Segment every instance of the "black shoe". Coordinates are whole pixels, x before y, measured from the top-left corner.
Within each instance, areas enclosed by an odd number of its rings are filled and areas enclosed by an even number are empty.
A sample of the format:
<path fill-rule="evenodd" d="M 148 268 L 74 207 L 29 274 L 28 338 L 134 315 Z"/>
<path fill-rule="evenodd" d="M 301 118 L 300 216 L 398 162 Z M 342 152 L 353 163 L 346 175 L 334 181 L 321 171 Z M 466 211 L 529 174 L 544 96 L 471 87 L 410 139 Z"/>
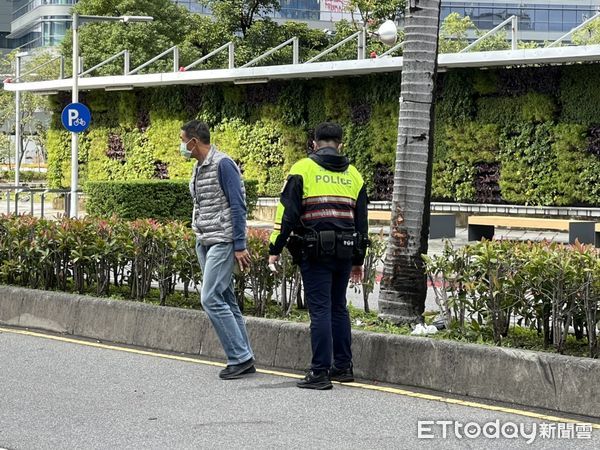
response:
<path fill-rule="evenodd" d="M 242 371 L 242 375 L 251 374 L 252 374 L 256 373 L 256 369 L 254 365 L 250 367 L 243 372 Z"/>
<path fill-rule="evenodd" d="M 330 372 L 330 377 L 332 381 L 336 381 L 341 383 L 350 382 L 354 382 L 353 370 L 352 366 L 346 369 L 337 369 L 334 365 Z"/>
<path fill-rule="evenodd" d="M 229 365 L 224 369 L 219 372 L 219 377 L 222 379 L 235 379 L 239 378 L 243 375 L 257 372 L 254 366 L 255 361 L 253 357 L 247 361 L 243 363 L 234 365 Z"/>
<path fill-rule="evenodd" d="M 307 373 L 304 379 L 296 383 L 297 387 L 301 388 L 319 390 L 327 390 L 332 388 L 333 386 L 330 380 L 329 375 L 326 371 L 316 373 L 312 370 Z"/>

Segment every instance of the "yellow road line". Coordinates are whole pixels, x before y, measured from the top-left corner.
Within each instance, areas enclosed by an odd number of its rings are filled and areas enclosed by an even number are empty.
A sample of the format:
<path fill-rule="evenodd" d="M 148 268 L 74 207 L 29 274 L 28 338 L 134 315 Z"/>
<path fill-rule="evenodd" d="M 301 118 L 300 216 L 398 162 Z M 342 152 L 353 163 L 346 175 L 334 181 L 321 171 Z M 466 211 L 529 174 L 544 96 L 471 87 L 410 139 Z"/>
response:
<path fill-rule="evenodd" d="M 355 382 L 353 383 L 344 383 L 344 386 L 387 393 L 426 400 L 435 401 L 462 406 L 511 414 L 547 421 L 569 423 L 581 423 L 581 421 L 501 406 L 498 406 L 422 393 L 397 388 Z M 104 349 L 124 352 L 173 360 L 220 367 L 225 367 L 225 364 L 206 360 L 187 357 L 154 352 L 119 346 L 99 343 L 23 330 L 0 328 L 0 332 L 24 335 Z M 282 377 L 298 379 L 303 378 L 303 375 L 266 369 L 257 369 L 258 373 Z M 600 429 L 600 423 L 590 423 L 594 429 Z"/>

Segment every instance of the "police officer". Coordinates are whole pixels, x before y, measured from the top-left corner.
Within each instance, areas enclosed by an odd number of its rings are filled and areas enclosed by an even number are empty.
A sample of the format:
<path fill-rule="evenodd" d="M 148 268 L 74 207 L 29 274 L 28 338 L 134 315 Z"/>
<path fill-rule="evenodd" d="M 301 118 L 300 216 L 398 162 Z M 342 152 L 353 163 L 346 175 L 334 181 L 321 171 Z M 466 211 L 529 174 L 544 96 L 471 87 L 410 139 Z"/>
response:
<path fill-rule="evenodd" d="M 304 285 L 305 296 L 311 319 L 311 331 L 312 359 L 311 368 L 304 379 L 296 384 L 301 388 L 324 390 L 332 388 L 331 380 L 342 382 L 354 381 L 351 347 L 351 329 L 346 296 L 349 279 L 356 283 L 362 281 L 364 254 L 368 240 L 367 195 L 362 177 L 354 166 L 350 165 L 348 159 L 340 154 L 343 131 L 338 124 L 328 122 L 319 125 L 315 131 L 314 151 L 292 167 L 282 192 L 276 215 L 274 230 L 270 239 L 270 264 L 275 264 L 288 240 L 290 251 L 294 254 L 292 242 L 301 242 L 302 253 L 299 261 Z"/>

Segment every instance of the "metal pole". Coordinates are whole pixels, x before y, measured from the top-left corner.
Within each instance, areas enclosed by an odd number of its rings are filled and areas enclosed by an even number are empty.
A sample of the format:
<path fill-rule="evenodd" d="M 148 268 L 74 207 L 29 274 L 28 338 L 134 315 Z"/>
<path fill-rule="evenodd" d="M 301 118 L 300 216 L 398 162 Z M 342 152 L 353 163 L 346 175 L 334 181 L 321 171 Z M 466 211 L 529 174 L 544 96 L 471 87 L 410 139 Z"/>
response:
<path fill-rule="evenodd" d="M 358 51 L 357 60 L 361 60 L 365 59 L 366 55 L 366 29 L 363 28 L 358 36 Z"/>
<path fill-rule="evenodd" d="M 231 69 L 235 68 L 235 44 L 231 41 L 228 46 L 228 53 L 229 59 L 228 63 L 229 69 Z"/>
<path fill-rule="evenodd" d="M 488 37 L 493 35 L 505 27 L 508 23 L 513 21 L 514 16 L 512 16 L 507 19 L 491 30 L 487 32 L 476 40 L 470 44 L 466 47 L 460 50 L 459 53 L 462 53 L 467 51 L 474 47 L 479 43 L 483 41 Z"/>
<path fill-rule="evenodd" d="M 300 58 L 299 38 L 298 37 L 294 37 L 292 42 L 293 44 L 293 64 L 299 64 Z"/>
<path fill-rule="evenodd" d="M 177 72 L 179 69 L 179 51 L 178 47 L 175 47 L 173 51 L 173 72 Z"/>
<path fill-rule="evenodd" d="M 513 51 L 518 49 L 518 39 L 517 41 L 518 33 L 518 18 L 517 16 L 513 16 L 512 21 L 512 30 L 511 28 L 512 36 L 512 49 Z"/>
<path fill-rule="evenodd" d="M 130 67 L 130 54 L 128 50 L 125 50 L 124 55 L 124 75 L 126 75 L 129 73 Z"/>
<path fill-rule="evenodd" d="M 46 196 L 45 192 L 42 192 L 41 197 L 41 218 L 44 218 L 44 212 L 45 194 Z"/>
<path fill-rule="evenodd" d="M 15 186 L 20 186 L 20 159 L 22 148 L 21 119 L 21 92 L 16 90 L 15 102 L 16 100 L 15 111 Z M 17 81 L 20 81 L 21 65 L 21 58 L 18 54 L 16 57 L 16 77 Z"/>
<path fill-rule="evenodd" d="M 77 206 L 78 168 L 78 134 L 72 131 L 71 136 L 71 176 L 70 217 L 77 217 Z M 77 13 L 73 13 L 72 24 L 72 34 L 73 56 L 72 62 L 73 72 L 72 103 L 78 103 L 78 84 L 79 62 L 78 24 L 79 18 Z"/>

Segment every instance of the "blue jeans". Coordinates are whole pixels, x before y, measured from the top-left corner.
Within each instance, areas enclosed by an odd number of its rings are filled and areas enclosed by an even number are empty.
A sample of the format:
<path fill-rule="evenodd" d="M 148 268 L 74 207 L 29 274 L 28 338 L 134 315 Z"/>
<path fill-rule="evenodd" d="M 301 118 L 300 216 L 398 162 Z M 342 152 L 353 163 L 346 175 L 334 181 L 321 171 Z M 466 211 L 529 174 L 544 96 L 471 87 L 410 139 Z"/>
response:
<path fill-rule="evenodd" d="M 311 369 L 319 372 L 331 369 L 333 363 L 337 369 L 347 369 L 352 366 L 351 337 L 351 327 L 349 313 L 347 307 L 346 293 L 352 267 L 351 260 L 333 260 L 324 259 L 317 261 L 304 260 L 300 266 L 304 285 L 305 297 L 309 311 L 311 321 L 310 325 L 311 335 L 312 358 Z"/>
<path fill-rule="evenodd" d="M 254 357 L 249 343 L 245 323 L 234 293 L 233 276 L 233 269 L 235 261 L 233 243 L 221 243 L 212 245 L 208 247 L 202 245 L 197 241 L 196 250 L 203 275 L 201 294 L 201 300 L 203 308 L 210 320 L 218 336 L 227 357 L 227 365 L 233 365 L 243 363 Z"/>

